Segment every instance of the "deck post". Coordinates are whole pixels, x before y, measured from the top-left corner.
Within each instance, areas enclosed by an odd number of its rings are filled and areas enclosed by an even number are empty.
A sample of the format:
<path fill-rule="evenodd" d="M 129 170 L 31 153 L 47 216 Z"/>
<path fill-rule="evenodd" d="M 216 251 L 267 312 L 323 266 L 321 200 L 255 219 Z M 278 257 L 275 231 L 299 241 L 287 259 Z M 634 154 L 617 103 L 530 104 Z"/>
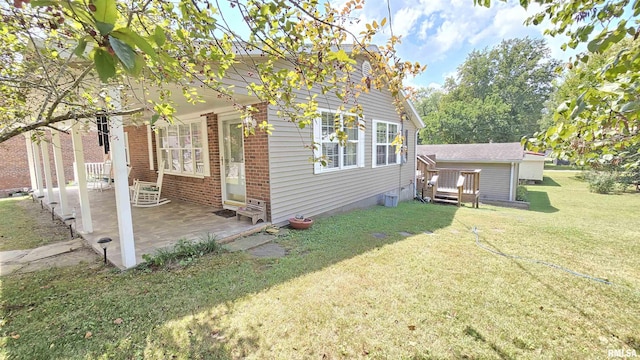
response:
<path fill-rule="evenodd" d="M 114 185 L 116 201 L 118 225 L 122 262 L 125 268 L 130 268 L 136 265 L 135 245 L 133 227 L 129 188 L 127 162 L 126 164 L 125 141 L 125 137 L 122 116 L 109 116 L 112 167 L 114 175 Z M 120 110 L 120 89 L 116 88 L 109 88 L 109 94 L 114 110 Z"/>
<path fill-rule="evenodd" d="M 88 195 L 86 174 L 82 138 L 80 133 L 81 124 L 76 120 L 71 128 L 73 152 L 74 152 L 74 159 L 75 171 L 77 175 L 78 189 L 79 198 L 83 231 L 86 233 L 92 233 L 93 231 L 91 211 Z"/>
<path fill-rule="evenodd" d="M 52 131 L 52 140 L 56 173 L 59 192 L 59 202 L 61 218 L 65 215 L 69 214 L 67 195 L 66 188 L 66 181 L 65 177 L 61 146 L 60 133 L 59 131 Z"/>

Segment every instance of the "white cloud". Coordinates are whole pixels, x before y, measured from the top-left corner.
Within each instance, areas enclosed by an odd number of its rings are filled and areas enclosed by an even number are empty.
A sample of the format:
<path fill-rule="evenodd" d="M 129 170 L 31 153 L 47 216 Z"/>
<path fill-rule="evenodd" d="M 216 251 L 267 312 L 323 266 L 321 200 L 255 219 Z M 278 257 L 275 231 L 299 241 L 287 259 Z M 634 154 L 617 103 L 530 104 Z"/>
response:
<path fill-rule="evenodd" d="M 401 36 L 405 37 L 411 30 L 414 26 L 416 22 L 422 13 L 411 8 L 404 8 L 395 13 L 392 19 L 393 20 L 393 24 L 394 35 Z"/>

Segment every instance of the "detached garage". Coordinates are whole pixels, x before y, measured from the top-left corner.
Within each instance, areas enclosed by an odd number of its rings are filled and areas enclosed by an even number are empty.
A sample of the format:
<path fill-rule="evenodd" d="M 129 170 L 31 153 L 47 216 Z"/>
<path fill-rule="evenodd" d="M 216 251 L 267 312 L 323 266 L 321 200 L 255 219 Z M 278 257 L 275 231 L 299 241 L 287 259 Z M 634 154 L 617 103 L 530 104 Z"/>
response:
<path fill-rule="evenodd" d="M 435 156 L 436 168 L 475 169 L 481 169 L 480 182 L 480 200 L 515 201 L 519 174 L 519 168 L 523 160 L 524 154 L 523 146 L 519 143 L 489 143 L 485 144 L 454 144 L 432 145 L 418 145 L 417 154 L 431 157 Z"/>
<path fill-rule="evenodd" d="M 519 179 L 523 180 L 538 181 L 542 181 L 543 177 L 545 158 L 545 154 L 529 151 L 525 151 L 523 160 L 520 166 L 519 175 Z"/>

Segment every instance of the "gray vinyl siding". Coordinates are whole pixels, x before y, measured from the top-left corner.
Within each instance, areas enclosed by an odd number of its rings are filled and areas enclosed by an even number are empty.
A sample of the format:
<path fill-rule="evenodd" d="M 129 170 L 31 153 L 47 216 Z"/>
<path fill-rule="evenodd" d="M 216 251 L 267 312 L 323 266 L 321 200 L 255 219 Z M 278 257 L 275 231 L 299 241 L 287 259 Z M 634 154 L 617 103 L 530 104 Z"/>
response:
<path fill-rule="evenodd" d="M 501 200 L 506 201 L 515 200 L 515 187 L 517 184 L 517 166 L 515 170 L 514 182 L 511 182 L 511 163 L 463 163 L 442 161 L 437 160 L 437 168 L 475 169 L 481 169 L 480 182 L 480 199 L 493 200 Z M 509 198 L 511 187 L 513 190 L 513 199 Z"/>
<path fill-rule="evenodd" d="M 312 150 L 304 147 L 312 144 L 312 127 L 300 129 L 277 115 L 277 108 L 270 105 L 268 114 L 269 122 L 274 125 L 275 129 L 269 139 L 271 194 L 271 214 L 273 223 L 280 223 L 297 214 L 308 216 L 316 216 L 322 214 L 329 214 L 352 204 L 376 197 L 388 192 L 402 193 L 401 199 L 412 198 L 414 194 L 413 185 L 416 165 L 415 140 L 416 127 L 411 120 L 404 121 L 404 129 L 408 131 L 409 152 L 407 156 L 407 163 L 373 168 L 372 163 L 372 121 L 377 120 L 391 122 L 400 124 L 400 118 L 396 111 L 389 93 L 373 90 L 368 94 L 363 94 L 358 100 L 363 107 L 366 126 L 364 154 L 364 167 L 325 172 L 314 174 L 314 165 L 311 161 Z M 337 99 L 318 94 L 323 108 L 336 109 L 340 103 Z"/>

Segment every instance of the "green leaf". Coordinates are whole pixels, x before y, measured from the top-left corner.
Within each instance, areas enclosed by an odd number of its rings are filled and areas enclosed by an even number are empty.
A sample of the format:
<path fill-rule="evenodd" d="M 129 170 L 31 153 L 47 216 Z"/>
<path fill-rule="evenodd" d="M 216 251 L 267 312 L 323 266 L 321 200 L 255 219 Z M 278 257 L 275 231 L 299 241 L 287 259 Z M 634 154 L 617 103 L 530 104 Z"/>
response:
<path fill-rule="evenodd" d="M 108 36 L 110 44 L 114 51 L 117 56 L 127 70 L 130 71 L 134 69 L 135 65 L 135 53 L 133 49 L 129 45 L 124 42 L 113 36 Z"/>
<path fill-rule="evenodd" d="M 118 17 L 118 13 L 116 4 L 116 0 L 93 0 L 92 3 L 96 9 L 94 13 L 94 18 L 98 21 L 105 23 L 114 25 Z"/>
<path fill-rule="evenodd" d="M 106 35 L 108 34 L 113 30 L 114 26 L 113 24 L 109 24 L 97 21 L 96 22 L 96 27 L 100 33 L 102 35 Z"/>
<path fill-rule="evenodd" d="M 640 108 L 640 101 L 633 101 L 625 104 L 621 107 L 620 112 L 624 113 L 631 112 L 635 112 L 639 110 Z"/>
<path fill-rule="evenodd" d="M 118 28 L 117 30 L 113 31 L 111 35 L 123 41 L 132 47 L 136 47 L 152 58 L 157 60 L 157 55 L 155 51 L 151 45 L 146 39 L 135 32 L 129 28 Z"/>
<path fill-rule="evenodd" d="M 157 114 L 152 115 L 150 122 L 150 126 L 151 124 L 152 126 L 156 123 L 160 116 L 160 115 L 156 113 Z"/>
<path fill-rule="evenodd" d="M 153 36 L 155 41 L 158 46 L 163 46 L 166 41 L 166 35 L 164 31 L 160 26 L 156 26 Z"/>
<path fill-rule="evenodd" d="M 102 82 L 106 83 L 111 78 L 115 76 L 116 72 L 115 60 L 113 56 L 103 48 L 96 48 L 93 56 L 96 69 L 100 78 Z"/>
<path fill-rule="evenodd" d="M 86 42 L 85 38 L 81 38 L 79 41 L 77 46 L 74 51 L 74 54 L 79 57 L 83 57 L 85 49 L 86 49 L 87 42 Z"/>

